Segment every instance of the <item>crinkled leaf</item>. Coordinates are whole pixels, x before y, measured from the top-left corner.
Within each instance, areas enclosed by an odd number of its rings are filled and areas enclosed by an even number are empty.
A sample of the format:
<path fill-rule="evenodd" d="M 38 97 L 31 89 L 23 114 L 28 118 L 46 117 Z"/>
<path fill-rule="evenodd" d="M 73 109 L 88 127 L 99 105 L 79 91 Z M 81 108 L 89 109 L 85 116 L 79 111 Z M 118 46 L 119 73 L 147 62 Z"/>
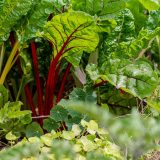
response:
<path fill-rule="evenodd" d="M 75 0 L 70 1 L 72 2 L 72 8 L 75 10 L 79 10 L 84 11 L 91 14 L 91 15 L 95 15 L 95 14 L 99 15 L 112 14 L 118 11 L 123 9 L 126 5 L 125 1 L 123 0 L 112 1 L 110 0 L 100 0 L 102 1 L 96 0 L 80 0 L 82 1 Z"/>
<path fill-rule="evenodd" d="M 27 110 L 25 111 L 15 111 L 14 113 L 12 112 L 11 114 L 11 111 L 8 115 L 9 118 L 20 118 L 25 116 L 32 113 L 30 112 L 32 111 Z"/>
<path fill-rule="evenodd" d="M 120 88 L 140 98 L 144 98 L 150 96 L 156 87 L 157 85 L 158 78 L 157 74 L 153 70 L 149 63 L 146 62 L 141 60 L 134 62 L 128 61 L 130 60 L 115 59 L 114 60 L 110 60 L 105 64 L 104 64 L 102 68 L 104 75 L 106 75 L 106 79 L 118 89 Z"/>
<path fill-rule="evenodd" d="M 153 93 L 151 97 L 147 98 L 147 104 L 154 109 L 159 112 L 160 112 L 160 86 L 159 84 Z"/>
<path fill-rule="evenodd" d="M 54 55 L 55 55 L 61 51 L 59 50 L 63 51 L 63 56 L 76 67 L 79 64 L 81 57 L 83 51 L 90 52 L 94 51 L 99 42 L 98 29 L 96 25 L 96 23 L 93 17 L 83 12 L 77 11 L 72 11 L 74 12 L 70 12 L 57 15 L 53 17 L 51 21 L 47 22 L 45 26 L 44 27 L 43 32 L 37 34 L 41 37 L 43 37 L 49 40 L 53 44 L 54 48 Z"/>
<path fill-rule="evenodd" d="M 140 60 L 133 62 L 128 60 L 122 59 L 111 59 L 104 63 L 99 74 L 99 77 L 104 80 L 106 80 L 113 85 L 118 89 L 120 89 L 120 88 L 129 93 L 140 98 L 143 98 L 151 96 L 157 85 L 158 79 L 158 77 L 155 71 L 154 72 L 150 64 L 145 61 L 141 60 Z"/>
<path fill-rule="evenodd" d="M 132 56 L 136 55 L 134 56 L 138 56 L 138 55 L 143 49 L 147 49 L 151 47 L 151 46 L 150 42 L 158 35 L 160 35 L 160 27 L 155 28 L 154 30 L 142 29 L 139 33 L 138 37 L 132 40 L 129 45 L 130 46 L 126 47 L 126 49 L 124 48 L 123 52 L 127 52 L 128 54 L 128 55 Z"/>
<path fill-rule="evenodd" d="M 100 49 L 99 60 L 99 65 L 103 64 L 103 63 L 108 57 L 113 55 L 118 57 L 123 56 L 123 59 L 125 55 L 129 53 L 128 52 L 124 52 L 123 46 L 126 48 L 128 48 L 128 44 L 129 46 L 131 40 L 134 39 L 135 35 L 136 35 L 135 28 L 135 21 L 134 17 L 132 13 L 129 9 L 124 9 L 115 16 L 115 19 L 117 23 L 117 25 L 115 28 L 108 36 L 104 37 L 103 41 L 105 41 L 106 42 L 101 44 L 103 44 L 101 51 Z M 125 44 L 120 44 L 123 42 L 125 42 Z"/>
<path fill-rule="evenodd" d="M 42 30 L 42 29 L 44 25 L 47 21 L 48 18 L 50 14 L 54 12 L 54 5 L 55 1 L 53 0 L 40 0 L 33 2 L 36 3 L 32 8 L 28 16 L 21 20 L 25 23 L 23 24 L 21 21 L 21 26 L 20 28 L 18 24 L 18 29 L 17 31 L 20 43 L 21 42 L 26 42 L 28 40 L 36 37 L 36 33 L 38 30 Z"/>
<path fill-rule="evenodd" d="M 30 114 L 26 114 L 25 116 L 21 117 L 20 122 L 21 120 L 21 123 L 25 125 L 26 124 L 28 124 L 32 122 L 32 120 L 31 111 Z"/>
<path fill-rule="evenodd" d="M 144 9 L 145 10 L 142 4 L 137 0 L 130 0 L 127 2 L 127 6 L 126 6 L 132 13 L 134 15 L 136 27 L 137 32 L 143 28 L 144 27 L 145 27 L 147 19 L 147 17 L 144 13 Z"/>
<path fill-rule="evenodd" d="M 132 95 L 126 92 L 122 93 L 121 92 L 123 91 L 119 90 L 117 90 L 113 87 L 115 86 L 109 86 L 111 87 L 106 87 L 102 94 L 101 93 L 101 98 L 102 106 L 103 108 L 103 102 L 106 106 L 106 101 L 109 108 L 110 111 L 110 108 L 112 112 L 112 108 L 114 108 L 114 111 L 119 114 L 122 113 L 124 113 L 125 110 L 128 111 L 128 109 L 132 108 L 132 107 L 137 105 L 137 101 L 135 97 Z M 111 108 L 110 107 L 111 105 Z"/>
<path fill-rule="evenodd" d="M 150 29 L 151 30 L 152 30 L 158 27 L 159 25 L 160 27 L 160 9 L 156 11 L 151 11 L 148 17 L 148 21 L 146 27 Z"/>
<path fill-rule="evenodd" d="M 9 35 L 10 32 L 13 27 L 21 17 L 27 14 L 27 13 L 30 9 L 32 5 L 33 1 L 34 0 L 13 0 L 5 0 L 1 6 L 0 9 L 0 40 L 0 44 L 2 41 L 6 41 L 8 39 Z"/>

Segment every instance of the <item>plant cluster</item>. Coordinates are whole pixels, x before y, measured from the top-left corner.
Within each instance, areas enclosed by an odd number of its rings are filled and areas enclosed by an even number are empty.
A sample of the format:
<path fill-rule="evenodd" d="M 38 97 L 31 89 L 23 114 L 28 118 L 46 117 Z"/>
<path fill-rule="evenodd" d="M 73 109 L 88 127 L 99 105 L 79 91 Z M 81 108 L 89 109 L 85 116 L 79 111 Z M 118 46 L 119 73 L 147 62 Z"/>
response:
<path fill-rule="evenodd" d="M 147 152 L 158 148 L 159 135 L 160 87 L 160 0 L 154 0 L 52 0 L 4 0 L 0 2 L 0 137 L 4 148 L 11 145 L 15 145 L 14 147 L 0 152 L 0 158 L 5 160 L 10 159 L 10 154 L 15 160 L 22 159 L 89 159 L 138 159 Z M 99 129 L 98 123 L 108 132 L 103 134 L 103 130 Z"/>

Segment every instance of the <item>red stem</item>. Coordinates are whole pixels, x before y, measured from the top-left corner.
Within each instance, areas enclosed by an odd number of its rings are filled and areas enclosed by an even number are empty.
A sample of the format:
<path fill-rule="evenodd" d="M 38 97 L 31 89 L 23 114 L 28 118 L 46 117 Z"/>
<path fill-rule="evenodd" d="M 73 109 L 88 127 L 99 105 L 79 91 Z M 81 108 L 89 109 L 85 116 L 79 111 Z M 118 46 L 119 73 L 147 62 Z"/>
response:
<path fill-rule="evenodd" d="M 32 116 L 37 116 L 35 109 L 34 102 L 33 104 L 32 94 L 30 90 L 29 85 L 27 84 L 24 89 L 25 90 L 25 94 L 27 99 L 27 101 L 32 112 Z M 12 48 L 13 48 L 15 44 L 15 40 L 14 33 L 12 32 L 10 32 L 10 37 L 9 37 L 11 44 Z M 17 61 L 18 69 L 21 76 L 22 74 L 22 70 L 20 64 L 20 62 L 19 57 Z M 17 53 L 18 55 L 18 50 Z"/>
<path fill-rule="evenodd" d="M 94 85 L 94 89 L 95 88 L 99 87 L 108 82 L 107 80 L 102 80 L 102 81 Z"/>
<path fill-rule="evenodd" d="M 68 75 L 72 66 L 72 65 L 73 64 L 69 63 L 64 74 L 60 88 L 57 96 L 56 103 L 58 103 L 61 99 L 64 89 L 64 88 L 67 78 Z"/>
<path fill-rule="evenodd" d="M 54 93 L 55 87 L 54 89 L 55 81 L 55 74 L 58 62 L 63 53 L 64 50 L 68 43 L 70 39 L 70 37 L 68 37 L 68 38 L 64 44 L 63 45 L 61 49 L 56 56 L 52 61 L 49 69 L 48 77 L 46 85 L 46 92 L 45 107 L 47 111 L 47 113 L 48 115 L 50 110 L 53 106 L 53 101 Z"/>
<path fill-rule="evenodd" d="M 123 94 L 125 94 L 125 91 L 121 89 L 120 88 L 120 93 Z"/>
<path fill-rule="evenodd" d="M 31 45 L 32 56 L 33 60 L 33 64 L 34 70 L 36 81 L 37 90 L 38 98 L 38 107 L 39 115 L 41 116 L 45 115 L 43 113 L 43 99 L 42 88 L 40 78 L 38 66 L 38 61 L 36 49 L 36 45 L 34 41 L 32 41 L 30 45 Z M 40 123 L 42 124 L 43 120 L 42 118 Z"/>
<path fill-rule="evenodd" d="M 53 106 L 54 91 L 55 89 L 54 87 L 55 83 L 55 74 L 58 62 L 60 58 L 63 54 L 66 46 L 67 46 L 70 41 L 70 40 L 74 33 L 78 31 L 78 30 L 81 26 L 81 25 L 77 27 L 70 35 L 63 44 L 62 48 L 60 50 L 57 54 L 55 58 L 52 61 L 50 65 L 47 81 L 46 86 L 46 94 L 45 103 L 45 107 L 47 111 L 47 113 L 48 115 L 50 110 Z"/>
<path fill-rule="evenodd" d="M 60 67 L 60 63 L 56 69 L 55 74 L 55 79 L 54 77 L 55 81 L 55 82 L 53 86 L 53 89 L 54 91 L 58 80 L 58 78 Z M 45 108 L 45 113 L 43 114 L 48 115 L 51 109 L 52 108 Z M 54 105 L 54 104 L 53 103 L 53 105 Z"/>
<path fill-rule="evenodd" d="M 38 115 L 36 113 L 34 104 L 32 98 L 32 94 L 30 90 L 28 83 L 25 87 L 25 92 L 27 100 L 28 103 L 32 112 L 32 116 L 36 117 Z"/>

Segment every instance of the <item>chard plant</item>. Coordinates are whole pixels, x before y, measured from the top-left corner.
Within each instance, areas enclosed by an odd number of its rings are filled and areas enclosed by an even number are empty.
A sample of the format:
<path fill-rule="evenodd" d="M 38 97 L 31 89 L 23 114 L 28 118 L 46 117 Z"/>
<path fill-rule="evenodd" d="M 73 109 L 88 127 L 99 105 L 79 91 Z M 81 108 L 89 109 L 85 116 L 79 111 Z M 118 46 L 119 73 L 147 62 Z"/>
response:
<path fill-rule="evenodd" d="M 157 0 L 115 0 L 117 1 L 109 0 L 69 0 L 17 0 L 13 1 L 9 0 L 4 0 L 0 2 L 0 113 L 0 135 L 3 140 L 8 140 L 7 144 L 17 143 L 24 136 L 30 139 L 23 144 L 17 145 L 8 151 L 0 153 L 0 157 L 10 158 L 10 154 L 17 152 L 19 153 L 20 148 L 28 150 L 28 154 L 22 154 L 23 158 L 40 159 L 61 159 L 65 158 L 78 157 L 77 159 L 137 159 L 146 152 L 156 148 L 156 150 L 158 145 L 153 142 L 158 139 L 159 130 L 158 125 L 159 121 L 152 118 L 143 118 L 152 116 L 159 120 L 160 104 L 160 86 L 159 88 L 160 58 L 160 2 Z M 108 133 L 104 137 L 100 135 L 96 123 L 90 119 L 95 119 L 107 129 Z M 106 145 L 108 150 L 111 146 L 116 150 L 117 154 L 106 151 Z M 56 139 L 65 140 L 64 145 L 60 142 L 55 141 L 55 145 L 50 142 Z M 74 147 L 78 150 L 66 150 L 64 146 Z M 121 148 L 117 150 L 112 145 L 115 142 Z M 55 148 L 62 147 L 64 154 L 62 154 Z M 120 116 L 118 119 L 109 113 L 108 111 Z M 133 108 L 140 112 L 141 116 L 137 113 L 132 113 Z M 32 140 L 38 142 L 36 147 Z M 103 151 L 103 156 L 98 154 Z M 80 104 L 74 103 L 80 100 Z M 32 147 L 36 149 L 32 153 Z M 47 149 L 47 155 L 43 154 Z M 155 131 L 150 132 L 151 128 Z M 105 140 L 105 144 L 101 141 Z"/>

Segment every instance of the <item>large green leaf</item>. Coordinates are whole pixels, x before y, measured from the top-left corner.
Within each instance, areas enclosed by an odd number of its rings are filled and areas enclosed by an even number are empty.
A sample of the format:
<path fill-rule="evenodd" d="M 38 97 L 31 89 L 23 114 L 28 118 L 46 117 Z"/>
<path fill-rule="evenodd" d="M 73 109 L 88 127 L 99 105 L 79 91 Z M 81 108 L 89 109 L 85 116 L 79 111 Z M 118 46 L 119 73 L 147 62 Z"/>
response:
<path fill-rule="evenodd" d="M 30 9 L 32 5 L 33 1 L 34 0 L 4 0 L 1 6 L 0 7 L 0 44 L 3 41 L 7 40 L 8 37 L 10 32 L 13 27 L 21 17 L 27 14 L 27 13 Z"/>
<path fill-rule="evenodd" d="M 20 25 L 19 23 L 17 27 L 18 28 L 17 32 L 19 37 L 19 41 L 21 42 L 25 42 L 30 39 L 36 37 L 36 33 L 38 30 L 42 30 L 42 29 L 44 25 L 47 21 L 48 18 L 50 14 L 54 12 L 54 4 L 55 0 L 37 0 L 34 2 L 35 4 L 32 8 L 28 15 L 20 21 Z"/>
<path fill-rule="evenodd" d="M 63 48 L 63 56 L 76 67 L 79 63 L 83 51 L 89 52 L 89 53 L 95 50 L 96 46 L 98 45 L 99 39 L 98 33 L 99 29 L 96 25 L 96 23 L 93 17 L 83 12 L 77 11 L 72 11 L 74 12 L 70 12 L 61 14 L 54 16 L 52 20 L 46 23 L 44 27 L 43 32 L 39 33 L 38 34 L 38 35 L 47 39 L 53 44 L 54 48 L 54 55 L 58 54 Z M 62 46 L 65 44 L 65 47 Z"/>
<path fill-rule="evenodd" d="M 151 96 L 157 85 L 158 81 L 158 76 L 154 70 L 153 72 L 153 70 L 149 63 L 145 62 L 147 61 L 140 60 L 133 62 L 128 60 L 122 59 L 110 59 L 105 63 L 104 63 L 102 67 L 100 72 L 97 77 L 107 81 L 113 85 L 118 89 L 120 89 L 120 88 L 133 95 L 140 98 L 143 98 Z M 88 68 L 88 73 L 93 77 L 92 73 L 91 71 L 93 67 L 89 67 L 91 68 Z"/>
<path fill-rule="evenodd" d="M 128 55 L 133 56 L 138 56 L 139 53 L 144 49 L 149 49 L 151 46 L 154 39 L 157 35 L 160 35 L 160 27 L 155 28 L 154 30 L 142 29 L 139 33 L 138 37 L 134 39 L 131 41 L 129 46 L 125 48 L 124 49 L 123 51 L 128 53 Z"/>
<path fill-rule="evenodd" d="M 155 10 L 159 9 L 160 5 L 160 4 L 159 0 L 139 0 L 140 3 L 147 9 L 151 11 L 151 10 Z"/>
<path fill-rule="evenodd" d="M 147 104 L 154 109 L 159 112 L 160 112 L 160 86 L 159 84 L 153 93 L 151 97 L 147 98 Z"/>
<path fill-rule="evenodd" d="M 75 10 L 79 10 L 84 11 L 91 14 L 91 15 L 95 15 L 95 14 L 99 15 L 112 14 L 120 10 L 124 9 L 126 5 L 125 0 L 118 0 L 114 1 L 110 0 L 81 0 L 82 1 L 76 0 L 71 0 L 72 8 Z"/>
<path fill-rule="evenodd" d="M 129 0 L 127 3 L 127 8 L 130 9 L 130 10 L 134 16 L 135 20 L 136 28 L 137 32 L 141 29 L 146 25 L 147 17 L 144 13 L 145 11 L 145 9 L 141 3 L 137 0 Z"/>
<path fill-rule="evenodd" d="M 116 23 L 117 21 L 117 25 L 115 28 L 108 36 L 104 37 L 102 43 L 103 45 L 100 51 L 99 58 L 99 65 L 102 65 L 104 61 L 105 62 L 108 57 L 108 56 L 112 56 L 112 55 L 120 57 L 122 55 L 124 59 L 124 54 L 126 54 L 129 52 L 123 52 L 123 45 L 124 47 L 124 48 L 128 48 L 128 44 L 129 45 L 131 40 L 136 36 L 135 28 L 135 24 L 134 21 L 135 21 L 134 17 L 132 13 L 129 9 L 125 9 L 120 12 L 115 17 Z M 124 45 L 121 43 L 125 42 L 125 44 Z M 121 53 L 122 51 L 123 53 L 123 54 Z"/>

